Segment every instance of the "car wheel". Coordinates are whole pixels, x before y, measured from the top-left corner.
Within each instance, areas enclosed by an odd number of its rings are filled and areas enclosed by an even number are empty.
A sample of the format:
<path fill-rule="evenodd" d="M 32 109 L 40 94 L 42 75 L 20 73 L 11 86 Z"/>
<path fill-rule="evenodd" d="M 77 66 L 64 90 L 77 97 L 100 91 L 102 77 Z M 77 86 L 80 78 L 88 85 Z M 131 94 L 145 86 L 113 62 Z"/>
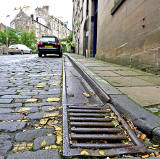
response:
<path fill-rule="evenodd" d="M 37 56 L 42 57 L 42 54 L 40 53 L 37 54 L 39 55 Z"/>
<path fill-rule="evenodd" d="M 22 49 L 21 51 L 21 55 L 25 54 L 24 53 Z"/>
<path fill-rule="evenodd" d="M 60 52 L 59 55 L 59 57 L 62 57 L 62 52 Z"/>

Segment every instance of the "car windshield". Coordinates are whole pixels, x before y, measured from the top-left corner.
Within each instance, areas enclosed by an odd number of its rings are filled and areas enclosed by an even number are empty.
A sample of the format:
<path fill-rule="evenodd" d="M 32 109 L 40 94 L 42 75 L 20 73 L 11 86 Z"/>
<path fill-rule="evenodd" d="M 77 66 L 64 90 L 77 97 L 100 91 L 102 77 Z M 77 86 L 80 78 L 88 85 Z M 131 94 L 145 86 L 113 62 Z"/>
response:
<path fill-rule="evenodd" d="M 45 38 L 41 38 L 41 41 L 44 42 L 56 42 L 56 38 L 52 37 L 53 38 L 47 37 L 43 37 Z"/>
<path fill-rule="evenodd" d="M 15 48 L 15 45 L 11 45 L 11 46 L 8 47 L 10 48 Z"/>

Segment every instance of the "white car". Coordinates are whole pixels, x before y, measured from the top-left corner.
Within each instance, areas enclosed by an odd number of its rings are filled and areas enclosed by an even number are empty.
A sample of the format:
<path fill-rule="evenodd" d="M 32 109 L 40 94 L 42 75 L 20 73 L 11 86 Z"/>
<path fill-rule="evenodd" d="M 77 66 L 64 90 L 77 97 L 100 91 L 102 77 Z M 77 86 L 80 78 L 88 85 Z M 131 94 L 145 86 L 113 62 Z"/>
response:
<path fill-rule="evenodd" d="M 8 51 L 8 53 L 13 54 L 26 54 L 24 53 L 29 54 L 27 53 L 31 54 L 32 54 L 32 49 L 31 49 L 26 46 L 22 44 L 17 44 L 9 46 Z"/>

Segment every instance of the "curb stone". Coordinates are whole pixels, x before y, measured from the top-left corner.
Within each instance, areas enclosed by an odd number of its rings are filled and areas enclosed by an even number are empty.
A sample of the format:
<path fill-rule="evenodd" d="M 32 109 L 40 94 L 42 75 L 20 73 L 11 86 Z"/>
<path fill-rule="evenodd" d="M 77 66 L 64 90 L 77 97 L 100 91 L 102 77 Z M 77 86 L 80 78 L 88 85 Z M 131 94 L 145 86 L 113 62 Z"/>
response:
<path fill-rule="evenodd" d="M 98 83 L 99 87 L 105 91 L 111 99 L 111 102 L 119 112 L 125 115 L 132 120 L 132 121 L 137 127 L 148 135 L 152 137 L 153 141 L 158 144 L 160 144 L 160 118 L 142 108 L 141 106 L 135 103 L 131 100 L 125 95 L 123 94 L 118 90 L 114 87 L 112 86 L 106 81 L 101 78 L 84 66 L 74 58 L 70 55 L 66 54 L 67 56 L 74 65 L 78 71 L 78 73 L 80 69 L 82 72 L 80 73 L 84 72 L 93 80 L 97 83 Z"/>

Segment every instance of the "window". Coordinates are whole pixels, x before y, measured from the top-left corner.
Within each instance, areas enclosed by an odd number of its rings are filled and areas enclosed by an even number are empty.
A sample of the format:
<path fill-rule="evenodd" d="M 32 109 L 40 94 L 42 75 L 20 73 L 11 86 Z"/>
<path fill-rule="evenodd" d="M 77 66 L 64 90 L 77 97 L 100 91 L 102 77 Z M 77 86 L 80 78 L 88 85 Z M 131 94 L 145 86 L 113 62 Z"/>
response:
<path fill-rule="evenodd" d="M 114 6 L 111 10 L 111 15 L 114 15 L 115 13 L 118 9 L 125 1 L 126 0 L 114 0 Z"/>

